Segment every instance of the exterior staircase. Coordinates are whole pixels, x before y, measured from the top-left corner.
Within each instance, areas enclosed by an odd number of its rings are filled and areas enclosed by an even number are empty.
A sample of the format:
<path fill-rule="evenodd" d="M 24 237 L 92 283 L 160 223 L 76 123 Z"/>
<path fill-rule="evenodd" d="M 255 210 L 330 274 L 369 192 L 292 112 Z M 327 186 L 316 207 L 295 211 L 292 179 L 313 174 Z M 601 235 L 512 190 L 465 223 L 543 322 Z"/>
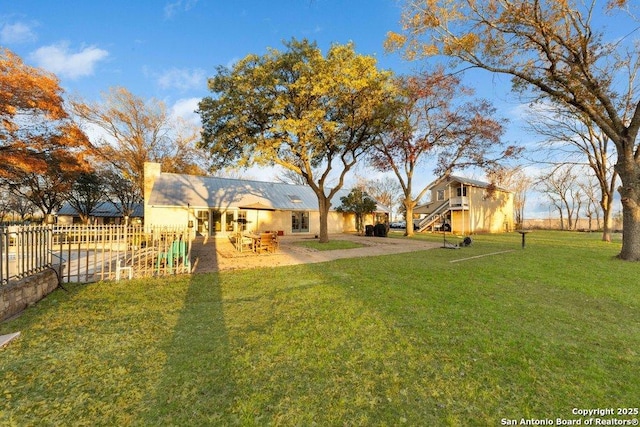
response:
<path fill-rule="evenodd" d="M 431 213 L 420 221 L 417 225 L 415 231 L 422 232 L 433 225 L 437 221 L 440 219 L 442 213 L 443 213 L 450 209 L 450 201 L 446 200 Z"/>

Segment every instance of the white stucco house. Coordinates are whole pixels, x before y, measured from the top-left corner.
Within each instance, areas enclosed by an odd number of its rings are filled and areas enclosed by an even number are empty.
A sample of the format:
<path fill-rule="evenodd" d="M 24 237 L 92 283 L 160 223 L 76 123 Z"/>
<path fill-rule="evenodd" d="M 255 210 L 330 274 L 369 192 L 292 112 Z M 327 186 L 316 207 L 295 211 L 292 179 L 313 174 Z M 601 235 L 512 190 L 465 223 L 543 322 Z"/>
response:
<path fill-rule="evenodd" d="M 319 233 L 319 214 L 317 197 L 309 186 L 261 181 L 189 175 L 162 172 L 159 163 L 145 163 L 144 220 L 146 225 L 154 226 L 190 224 L 194 227 L 197 234 L 217 237 L 230 235 L 240 230 L 248 230 L 257 232 L 268 231 L 277 232 L 282 235 L 295 234 L 305 234 L 314 235 Z M 333 198 L 328 220 L 329 233 L 355 232 L 355 215 L 335 211 L 341 204 L 341 198 L 349 193 L 350 189 L 343 189 Z M 373 224 L 388 221 L 389 208 L 378 204 L 377 212 L 365 220 L 365 224 Z"/>

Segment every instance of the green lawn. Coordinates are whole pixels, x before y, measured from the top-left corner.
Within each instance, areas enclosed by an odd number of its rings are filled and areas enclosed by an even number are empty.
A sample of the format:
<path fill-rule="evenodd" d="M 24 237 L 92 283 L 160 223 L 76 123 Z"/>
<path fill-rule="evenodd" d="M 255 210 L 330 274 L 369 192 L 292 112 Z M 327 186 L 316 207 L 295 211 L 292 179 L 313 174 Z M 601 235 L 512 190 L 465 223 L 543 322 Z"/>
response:
<path fill-rule="evenodd" d="M 527 248 L 520 249 L 520 235 L 474 236 L 472 247 L 456 250 L 442 249 L 383 257 L 340 260 L 335 262 L 154 280 L 67 286 L 69 292 L 57 291 L 16 319 L 0 324 L 0 335 L 21 330 L 21 337 L 0 351 L 0 425 L 156 425 L 320 425 L 494 426 L 513 419 L 579 419 L 572 408 L 640 407 L 640 264 L 615 260 L 621 243 L 602 243 L 598 234 L 535 231 L 527 236 Z"/>
<path fill-rule="evenodd" d="M 317 239 L 312 240 L 302 240 L 295 243 L 300 246 L 320 251 L 324 251 L 344 249 L 351 249 L 364 247 L 364 245 L 357 242 L 350 241 L 346 240 L 339 240 L 341 239 L 332 240 L 326 243 L 320 243 Z"/>

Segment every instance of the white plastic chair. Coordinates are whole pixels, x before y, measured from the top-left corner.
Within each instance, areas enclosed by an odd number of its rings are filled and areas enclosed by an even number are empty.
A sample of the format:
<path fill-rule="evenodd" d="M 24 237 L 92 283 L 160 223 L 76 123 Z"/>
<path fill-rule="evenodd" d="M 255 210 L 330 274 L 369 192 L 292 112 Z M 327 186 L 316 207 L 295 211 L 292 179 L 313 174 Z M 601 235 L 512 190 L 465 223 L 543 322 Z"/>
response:
<path fill-rule="evenodd" d="M 133 276 L 133 268 L 132 266 L 128 266 L 124 264 L 124 260 L 120 260 L 117 267 L 116 268 L 116 281 L 120 281 L 123 272 L 126 272 L 128 276 L 128 279 L 131 280 Z"/>

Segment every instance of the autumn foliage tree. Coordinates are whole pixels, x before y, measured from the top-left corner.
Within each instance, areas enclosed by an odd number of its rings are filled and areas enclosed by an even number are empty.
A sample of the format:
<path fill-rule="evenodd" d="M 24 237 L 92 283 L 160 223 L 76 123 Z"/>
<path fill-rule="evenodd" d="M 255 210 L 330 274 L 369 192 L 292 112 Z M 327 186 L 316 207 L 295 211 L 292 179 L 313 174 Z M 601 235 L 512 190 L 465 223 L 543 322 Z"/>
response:
<path fill-rule="evenodd" d="M 60 168 L 66 171 L 80 171 L 85 168 L 84 155 L 89 146 L 87 137 L 71 119 L 65 109 L 62 90 L 56 77 L 40 69 L 28 66 L 16 55 L 7 49 L 0 47 L 0 178 L 16 185 L 29 176 L 46 173 L 49 168 Z"/>
<path fill-rule="evenodd" d="M 60 208 L 64 201 L 73 184 L 76 180 L 84 171 L 88 170 L 88 166 L 83 168 L 69 167 L 64 164 L 59 163 L 52 159 L 47 158 L 46 165 L 46 169 L 35 172 L 29 172 L 21 171 L 14 174 L 9 178 L 4 179 L 3 181 L 12 193 L 29 201 L 40 210 L 43 215 L 51 214 Z"/>
<path fill-rule="evenodd" d="M 392 214 L 402 198 L 401 196 L 402 192 L 398 180 L 391 176 L 385 176 L 385 177 L 374 179 L 367 179 L 361 176 L 356 183 L 356 187 L 360 188 L 382 205 L 388 207 L 390 210 Z"/>
<path fill-rule="evenodd" d="M 403 203 L 407 222 L 406 235 L 411 236 L 415 233 L 412 226 L 413 210 L 428 190 L 427 186 L 414 189 L 414 179 L 416 172 L 429 161 L 433 161 L 436 174 L 442 175 L 450 173 L 454 168 L 462 169 L 471 166 L 487 168 L 498 165 L 498 160 L 518 154 L 514 147 L 504 147 L 501 138 L 504 125 L 495 117 L 495 109 L 487 101 L 470 98 L 474 91 L 463 86 L 458 77 L 446 74 L 442 68 L 432 72 L 397 79 L 402 107 L 397 115 L 397 126 L 375 145 L 371 158 L 372 165 L 379 170 L 393 172 L 402 188 Z"/>
<path fill-rule="evenodd" d="M 115 87 L 104 93 L 101 102 L 89 102 L 75 99 L 72 103 L 73 112 L 85 125 L 90 124 L 100 131 L 92 142 L 96 150 L 98 161 L 107 163 L 121 173 L 123 177 L 134 182 L 141 195 L 143 193 L 144 183 L 144 162 L 161 162 L 164 171 L 202 175 L 204 171 L 200 165 L 204 162 L 195 146 L 200 130 L 182 120 L 170 115 L 164 102 L 156 99 L 144 99 L 133 94 L 123 87 Z"/>
<path fill-rule="evenodd" d="M 607 15 L 611 18 L 611 26 L 621 27 L 625 20 L 637 26 L 637 21 L 623 10 L 632 3 L 626 0 L 611 0 L 607 2 L 567 0 L 463 0 L 453 3 L 448 0 L 424 0 L 420 1 L 406 1 L 402 19 L 403 31 L 389 34 L 386 48 L 402 50 L 411 59 L 437 55 L 445 55 L 464 65 L 512 76 L 514 90 L 550 100 L 588 117 L 616 147 L 617 157 L 616 170 L 623 184 L 619 189 L 623 206 L 623 242 L 619 257 L 626 260 L 640 260 L 640 142 L 637 135 L 640 130 L 640 99 L 636 88 L 640 49 L 623 34 L 608 39 L 603 30 Z"/>
<path fill-rule="evenodd" d="M 213 96 L 202 99 L 199 108 L 204 130 L 201 146 L 209 151 L 217 166 L 240 165 L 278 165 L 301 176 L 314 191 L 318 199 L 320 218 L 319 242 L 328 242 L 328 214 L 332 199 L 342 187 L 346 175 L 388 127 L 390 102 L 394 99 L 390 72 L 378 70 L 375 58 L 357 54 L 352 44 L 331 46 L 325 57 L 314 42 L 293 40 L 286 44 L 286 51 L 271 50 L 263 56 L 249 55 L 236 63 L 232 69 L 221 67 L 208 83 Z"/>

